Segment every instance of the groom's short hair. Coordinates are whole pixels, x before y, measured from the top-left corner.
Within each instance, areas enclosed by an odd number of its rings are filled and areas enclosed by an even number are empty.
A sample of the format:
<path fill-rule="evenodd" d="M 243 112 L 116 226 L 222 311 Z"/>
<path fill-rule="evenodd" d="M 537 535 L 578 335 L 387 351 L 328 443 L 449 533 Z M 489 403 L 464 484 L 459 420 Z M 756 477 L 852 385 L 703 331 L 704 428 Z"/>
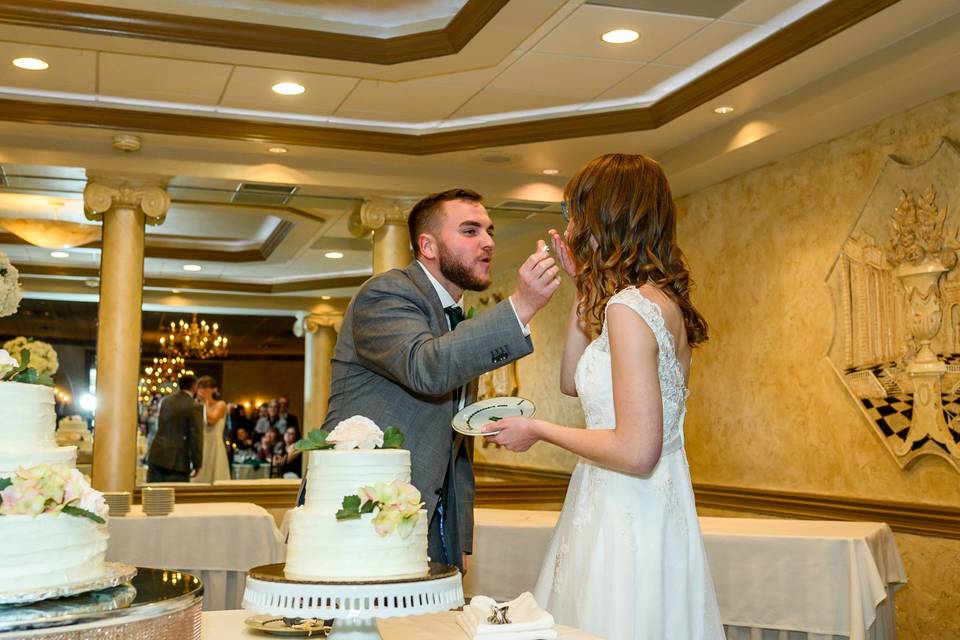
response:
<path fill-rule="evenodd" d="M 410 240 L 415 258 L 420 255 L 418 240 L 421 233 L 435 230 L 438 219 L 443 210 L 443 202 L 455 200 L 465 200 L 478 203 L 482 202 L 482 196 L 472 189 L 456 188 L 441 192 L 430 194 L 415 204 L 408 217 L 408 225 Z"/>

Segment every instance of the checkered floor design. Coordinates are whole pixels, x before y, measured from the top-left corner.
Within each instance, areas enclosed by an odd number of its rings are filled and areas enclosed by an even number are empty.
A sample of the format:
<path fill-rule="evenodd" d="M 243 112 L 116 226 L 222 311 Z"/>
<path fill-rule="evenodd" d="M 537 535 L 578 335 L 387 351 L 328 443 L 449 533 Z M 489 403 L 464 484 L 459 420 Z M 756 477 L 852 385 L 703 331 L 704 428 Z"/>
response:
<path fill-rule="evenodd" d="M 913 397 L 908 395 L 899 395 L 882 398 L 861 398 L 860 400 L 871 419 L 878 425 L 885 437 L 895 436 L 902 441 L 906 439 L 912 418 L 913 408 Z M 943 394 L 942 399 L 944 417 L 954 441 L 960 443 L 960 396 Z M 926 438 L 913 444 L 913 449 L 918 449 L 926 442 Z"/>

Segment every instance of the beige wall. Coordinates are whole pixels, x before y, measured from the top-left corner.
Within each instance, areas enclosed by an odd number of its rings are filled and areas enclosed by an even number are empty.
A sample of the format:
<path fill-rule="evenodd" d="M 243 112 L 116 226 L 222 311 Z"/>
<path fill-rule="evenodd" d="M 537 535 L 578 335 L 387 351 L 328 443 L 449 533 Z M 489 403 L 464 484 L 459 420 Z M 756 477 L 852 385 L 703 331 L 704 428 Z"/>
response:
<path fill-rule="evenodd" d="M 940 458 L 925 457 L 908 470 L 901 470 L 872 431 L 826 360 L 834 325 L 832 303 L 825 279 L 889 154 L 911 163 L 929 158 L 944 135 L 960 141 L 960 94 L 951 95 L 682 198 L 679 235 L 698 285 L 693 299 L 710 324 L 711 340 L 695 353 L 687 420 L 687 449 L 694 482 L 777 489 L 956 506 L 960 504 L 960 475 Z M 911 584 L 898 595 L 898 624 L 901 640 L 955 637 L 960 625 L 960 542 L 915 536 L 897 535 Z"/>
<path fill-rule="evenodd" d="M 290 398 L 290 411 L 302 420 L 303 416 L 303 361 L 285 360 L 234 360 L 228 359 L 223 361 L 222 386 L 221 390 L 224 401 L 233 402 L 243 402 L 258 398 L 263 402 L 283 394 Z"/>

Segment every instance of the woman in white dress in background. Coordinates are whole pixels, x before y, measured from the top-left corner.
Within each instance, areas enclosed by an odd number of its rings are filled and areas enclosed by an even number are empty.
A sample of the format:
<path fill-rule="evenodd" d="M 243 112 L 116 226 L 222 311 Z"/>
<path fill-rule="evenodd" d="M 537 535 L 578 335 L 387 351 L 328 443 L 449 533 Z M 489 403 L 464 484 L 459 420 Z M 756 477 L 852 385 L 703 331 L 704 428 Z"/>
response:
<path fill-rule="evenodd" d="M 569 321 L 561 368 L 561 392 L 581 398 L 587 429 L 570 428 L 531 418 L 506 418 L 486 428 L 502 432 L 487 438 L 514 451 L 525 451 L 540 439 L 580 455 L 534 594 L 538 603 L 552 613 L 558 623 L 574 626 L 609 640 L 720 640 L 724 636 L 697 517 L 687 461 L 683 447 L 683 421 L 692 348 L 707 339 L 707 324 L 689 300 L 690 276 L 676 242 L 676 210 L 665 174 L 655 161 L 640 155 L 609 154 L 589 162 L 565 187 L 563 209 L 569 220 L 564 241 L 554 229 L 550 231 L 559 264 L 575 279 L 577 293 Z"/>
<path fill-rule="evenodd" d="M 227 409 L 226 403 L 216 398 L 217 386 L 216 380 L 209 376 L 203 376 L 197 380 L 196 398 L 202 404 L 204 417 L 203 424 L 203 464 L 191 481 L 196 482 L 211 483 L 217 480 L 230 480 L 230 469 L 226 449 L 224 432 Z"/>

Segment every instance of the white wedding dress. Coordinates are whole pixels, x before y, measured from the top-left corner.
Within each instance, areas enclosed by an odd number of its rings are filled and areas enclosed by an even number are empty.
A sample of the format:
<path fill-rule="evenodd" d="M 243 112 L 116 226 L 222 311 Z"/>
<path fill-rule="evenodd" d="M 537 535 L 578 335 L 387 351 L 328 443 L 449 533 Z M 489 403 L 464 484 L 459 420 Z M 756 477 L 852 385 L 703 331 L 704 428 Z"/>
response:
<path fill-rule="evenodd" d="M 619 291 L 607 304 L 623 304 L 636 311 L 651 328 L 659 345 L 658 367 L 663 409 L 663 446 L 660 460 L 649 476 L 638 476 L 614 471 L 582 459 L 573 472 L 559 521 L 554 533 L 535 590 L 536 601 L 553 614 L 558 623 L 577 627 L 608 640 L 721 640 L 724 636 L 699 526 L 686 456 L 683 447 L 683 425 L 687 392 L 682 368 L 675 354 L 673 337 L 665 326 L 659 307 L 632 287 Z M 605 321 L 600 336 L 587 346 L 577 366 L 575 381 L 588 429 L 610 429 L 615 423 L 609 343 Z"/>
<path fill-rule="evenodd" d="M 207 422 L 206 405 L 203 409 L 203 424 L 202 465 L 192 481 L 199 483 L 211 483 L 221 480 L 229 480 L 231 476 L 224 438 L 224 431 L 226 416 L 222 416 L 215 424 L 211 425 Z"/>

